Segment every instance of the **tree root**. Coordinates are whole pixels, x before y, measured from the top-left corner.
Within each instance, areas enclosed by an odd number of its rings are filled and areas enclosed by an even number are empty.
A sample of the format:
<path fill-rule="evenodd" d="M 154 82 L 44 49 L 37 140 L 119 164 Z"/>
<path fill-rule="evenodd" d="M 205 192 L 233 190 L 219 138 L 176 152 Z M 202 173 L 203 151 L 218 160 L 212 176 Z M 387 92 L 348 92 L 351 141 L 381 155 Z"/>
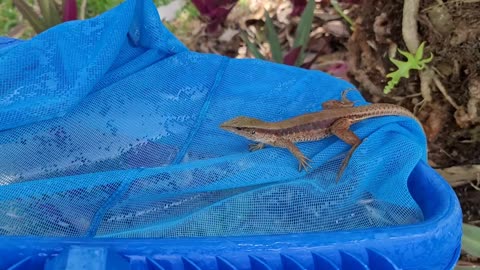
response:
<path fill-rule="evenodd" d="M 418 26 L 417 20 L 420 6 L 419 0 L 404 0 L 403 12 L 402 25 L 402 36 L 407 48 L 410 53 L 414 54 L 419 46 L 420 43 L 418 31 L 417 32 Z M 424 100 L 422 103 L 427 103 L 432 101 L 431 89 L 430 87 L 433 80 L 435 80 L 436 74 L 429 68 L 427 67 L 423 70 L 419 71 L 419 75 L 421 83 L 421 93 Z"/>

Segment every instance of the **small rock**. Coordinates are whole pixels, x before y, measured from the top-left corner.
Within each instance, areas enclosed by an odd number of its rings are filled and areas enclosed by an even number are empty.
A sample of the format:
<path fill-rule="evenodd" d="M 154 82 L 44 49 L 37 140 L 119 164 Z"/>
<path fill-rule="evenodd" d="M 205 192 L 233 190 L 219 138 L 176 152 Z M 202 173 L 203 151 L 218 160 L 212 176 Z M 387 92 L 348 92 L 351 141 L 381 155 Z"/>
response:
<path fill-rule="evenodd" d="M 435 3 L 427 11 L 428 16 L 434 28 L 440 33 L 445 36 L 449 35 L 453 30 L 454 29 L 454 25 L 452 17 L 449 12 L 448 8 L 442 3 L 442 4 Z"/>

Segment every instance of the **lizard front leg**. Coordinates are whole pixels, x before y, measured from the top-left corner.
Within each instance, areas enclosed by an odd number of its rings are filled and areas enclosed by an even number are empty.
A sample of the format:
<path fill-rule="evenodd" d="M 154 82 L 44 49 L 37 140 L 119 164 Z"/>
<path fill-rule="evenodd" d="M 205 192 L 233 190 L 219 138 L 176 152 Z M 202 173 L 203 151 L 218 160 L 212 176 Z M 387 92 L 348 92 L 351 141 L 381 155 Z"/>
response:
<path fill-rule="evenodd" d="M 352 146 L 344 160 L 337 175 L 336 181 L 338 181 L 346 167 L 353 153 L 356 149 L 361 143 L 360 139 L 354 132 L 349 129 L 351 125 L 351 121 L 345 118 L 341 118 L 334 122 L 330 128 L 331 133 Z"/>
<path fill-rule="evenodd" d="M 299 171 L 303 170 L 301 169 L 303 168 L 306 172 L 308 167 L 310 168 L 312 167 L 308 164 L 311 160 L 304 156 L 303 154 L 294 143 L 286 139 L 277 139 L 272 145 L 274 146 L 286 148 L 292 153 L 299 162 Z"/>
<path fill-rule="evenodd" d="M 256 143 L 250 144 L 249 147 L 249 151 L 256 151 L 264 148 L 265 146 L 265 144 L 260 142 L 258 142 Z"/>

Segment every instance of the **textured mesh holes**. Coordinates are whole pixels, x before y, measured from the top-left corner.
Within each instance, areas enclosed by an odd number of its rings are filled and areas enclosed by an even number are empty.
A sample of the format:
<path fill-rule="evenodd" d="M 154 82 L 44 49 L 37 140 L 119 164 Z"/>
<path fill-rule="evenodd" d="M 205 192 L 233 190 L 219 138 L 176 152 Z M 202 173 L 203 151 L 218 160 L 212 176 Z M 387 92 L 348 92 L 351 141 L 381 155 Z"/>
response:
<path fill-rule="evenodd" d="M 128 0 L 116 8 L 95 18 L 61 24 L 35 37 L 0 50 L 0 216 L 0 235 L 99 237 L 187 237 L 274 234 L 348 230 L 416 223 L 424 218 L 408 191 L 407 182 L 410 173 L 419 161 L 426 158 L 425 137 L 417 124 L 409 118 L 395 116 L 369 119 L 350 127 L 362 140 L 338 184 L 335 179 L 341 163 L 350 146 L 335 137 L 313 142 L 297 143 L 299 148 L 311 161 L 312 169 L 307 173 L 298 171 L 298 162 L 287 149 L 268 146 L 256 152 L 248 152 L 248 140 L 218 128 L 222 122 L 240 115 L 253 117 L 268 121 L 278 121 L 305 113 L 319 111 L 324 101 L 341 98 L 341 92 L 352 85 L 323 73 L 251 59 L 230 59 L 216 55 L 190 52 L 163 26 L 153 3 L 146 0 Z M 351 91 L 348 96 L 358 106 L 367 104 L 357 91 Z"/>

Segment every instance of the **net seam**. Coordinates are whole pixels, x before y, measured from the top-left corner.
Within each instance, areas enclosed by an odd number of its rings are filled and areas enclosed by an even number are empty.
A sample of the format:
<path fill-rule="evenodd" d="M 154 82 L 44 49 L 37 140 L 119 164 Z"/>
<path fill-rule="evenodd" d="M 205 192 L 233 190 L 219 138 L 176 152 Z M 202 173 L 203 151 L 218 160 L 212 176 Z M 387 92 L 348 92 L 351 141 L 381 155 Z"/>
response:
<path fill-rule="evenodd" d="M 204 120 L 210 106 L 211 100 L 220 84 L 226 70 L 226 66 L 228 65 L 229 59 L 224 56 L 221 62 L 213 84 L 200 111 L 197 122 L 185 141 L 184 145 L 177 155 L 175 159 L 171 164 L 179 164 L 186 154 L 187 151 L 190 147 L 192 143 L 193 139 L 198 132 Z"/>
<path fill-rule="evenodd" d="M 197 134 L 200 127 L 205 117 L 211 102 L 214 93 L 218 87 L 222 79 L 226 69 L 229 59 L 225 57 L 222 60 L 219 66 L 219 69 L 216 75 L 215 80 L 211 89 L 207 95 L 206 100 L 200 112 L 197 123 L 187 138 L 186 142 L 174 161 L 173 164 L 178 164 L 183 158 L 191 144 L 195 135 Z M 93 217 L 91 225 L 86 234 L 87 237 L 92 237 L 96 235 L 99 228 L 101 224 L 103 218 L 106 213 L 118 200 L 128 189 L 130 187 L 131 181 L 135 177 L 131 177 L 139 174 L 143 169 L 142 170 L 133 172 L 130 173 L 123 182 L 118 188 L 110 197 L 104 205 L 97 211 Z"/>
<path fill-rule="evenodd" d="M 128 189 L 131 183 L 144 169 L 141 169 L 136 171 L 132 171 L 127 174 L 124 180 L 118 188 L 112 194 L 107 200 L 94 215 L 90 226 L 86 233 L 86 237 L 94 237 L 97 233 L 97 232 L 106 213 L 118 200 Z"/>

